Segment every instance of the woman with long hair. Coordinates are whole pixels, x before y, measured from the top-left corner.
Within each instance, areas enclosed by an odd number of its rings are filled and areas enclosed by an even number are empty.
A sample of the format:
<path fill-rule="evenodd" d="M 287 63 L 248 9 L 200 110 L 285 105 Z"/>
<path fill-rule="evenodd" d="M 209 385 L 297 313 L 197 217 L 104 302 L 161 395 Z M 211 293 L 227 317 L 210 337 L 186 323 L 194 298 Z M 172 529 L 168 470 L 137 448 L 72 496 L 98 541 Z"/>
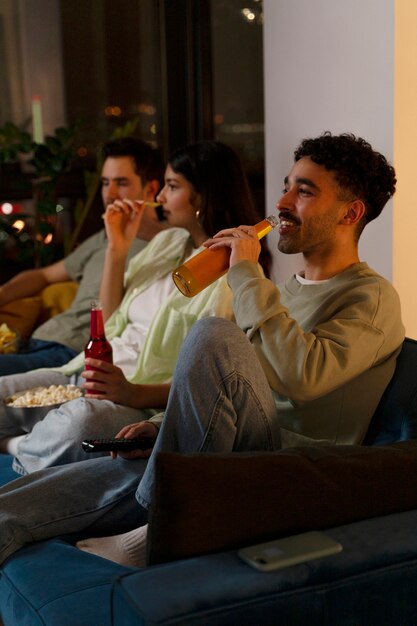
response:
<path fill-rule="evenodd" d="M 3 377 L 0 383 L 0 396 L 4 398 L 12 393 L 38 385 L 65 384 L 75 379 L 87 394 L 48 412 L 44 418 L 32 423 L 25 413 L 20 422 L 5 413 L 0 415 L 0 436 L 3 450 L 15 455 L 14 468 L 23 473 L 85 459 L 80 443 L 85 439 L 99 436 L 109 438 L 127 424 L 148 419 L 166 406 L 171 378 L 182 343 L 196 320 L 206 316 L 232 317 L 230 291 L 224 278 L 217 281 L 192 299 L 185 298 L 175 287 L 171 275 L 173 270 L 200 249 L 204 241 L 222 229 L 241 224 L 253 224 L 258 220 L 239 158 L 231 148 L 219 142 L 200 142 L 176 151 L 169 160 L 165 174 L 165 184 L 157 198 L 162 205 L 168 228 L 154 237 L 147 247 L 131 260 L 125 278 L 124 270 L 127 254 L 139 228 L 144 208 L 144 203 L 121 199 L 108 207 L 104 216 L 108 241 L 100 297 L 106 322 L 106 334 L 113 347 L 113 364 L 94 359 L 86 359 L 84 369 L 84 354 L 79 355 L 58 371 L 34 371 L 18 376 Z"/>

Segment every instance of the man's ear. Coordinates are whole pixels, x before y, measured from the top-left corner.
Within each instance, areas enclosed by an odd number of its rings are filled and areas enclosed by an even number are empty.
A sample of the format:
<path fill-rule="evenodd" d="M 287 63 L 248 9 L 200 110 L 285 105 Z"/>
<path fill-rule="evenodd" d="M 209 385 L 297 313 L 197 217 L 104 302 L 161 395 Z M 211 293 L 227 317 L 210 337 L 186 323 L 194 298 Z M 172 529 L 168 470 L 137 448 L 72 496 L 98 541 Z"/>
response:
<path fill-rule="evenodd" d="M 361 221 L 361 220 L 365 214 L 366 209 L 363 201 L 358 199 L 349 203 L 347 207 L 344 212 L 342 219 L 342 223 L 346 225 L 354 225 Z"/>
<path fill-rule="evenodd" d="M 144 187 L 144 199 L 150 201 L 154 201 L 156 197 L 156 196 L 159 192 L 161 187 L 159 182 L 156 178 L 147 182 Z"/>

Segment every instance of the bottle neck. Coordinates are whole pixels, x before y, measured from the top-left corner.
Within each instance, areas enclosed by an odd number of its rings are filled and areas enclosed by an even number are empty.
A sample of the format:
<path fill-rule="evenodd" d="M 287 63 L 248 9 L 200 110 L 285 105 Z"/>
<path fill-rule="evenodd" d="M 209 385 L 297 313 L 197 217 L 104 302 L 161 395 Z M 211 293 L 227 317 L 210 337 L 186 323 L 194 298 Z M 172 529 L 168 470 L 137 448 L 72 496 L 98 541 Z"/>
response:
<path fill-rule="evenodd" d="M 90 318 L 90 334 L 91 338 L 97 338 L 104 337 L 105 334 L 104 329 L 104 325 L 102 311 L 101 309 L 91 309 Z"/>

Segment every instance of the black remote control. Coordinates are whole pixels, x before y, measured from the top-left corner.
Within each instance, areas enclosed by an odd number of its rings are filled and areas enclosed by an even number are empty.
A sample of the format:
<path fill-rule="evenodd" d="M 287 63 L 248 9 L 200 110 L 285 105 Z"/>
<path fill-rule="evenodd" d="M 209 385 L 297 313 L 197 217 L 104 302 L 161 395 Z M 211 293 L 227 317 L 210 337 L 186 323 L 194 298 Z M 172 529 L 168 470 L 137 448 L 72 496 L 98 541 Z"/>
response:
<path fill-rule="evenodd" d="M 137 449 L 145 450 L 153 447 L 156 439 L 148 437 L 143 436 L 131 439 L 118 438 L 100 439 L 87 439 L 82 442 L 82 447 L 85 452 L 118 451 L 129 451 Z"/>

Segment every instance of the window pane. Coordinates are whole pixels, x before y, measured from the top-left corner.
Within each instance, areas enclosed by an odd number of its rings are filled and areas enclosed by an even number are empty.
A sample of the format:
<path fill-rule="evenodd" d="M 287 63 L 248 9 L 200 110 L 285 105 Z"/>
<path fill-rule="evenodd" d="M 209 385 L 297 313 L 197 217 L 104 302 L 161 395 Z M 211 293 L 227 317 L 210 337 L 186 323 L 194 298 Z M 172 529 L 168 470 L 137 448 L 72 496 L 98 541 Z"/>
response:
<path fill-rule="evenodd" d="M 253 0 L 211 0 L 213 83 L 213 90 L 215 138 L 234 147 L 241 156 L 259 209 L 263 214 L 264 208 L 264 127 L 263 98 L 263 51 L 262 2 Z"/>
<path fill-rule="evenodd" d="M 152 0 L 60 0 L 62 21 L 63 54 L 67 113 L 68 121 L 82 117 L 89 122 L 84 136 L 87 148 L 94 150 L 99 140 L 107 139 L 114 128 L 124 125 L 127 121 L 137 118 L 136 134 L 146 140 L 158 143 L 157 115 L 160 101 L 159 45 L 157 19 L 157 3 Z"/>

